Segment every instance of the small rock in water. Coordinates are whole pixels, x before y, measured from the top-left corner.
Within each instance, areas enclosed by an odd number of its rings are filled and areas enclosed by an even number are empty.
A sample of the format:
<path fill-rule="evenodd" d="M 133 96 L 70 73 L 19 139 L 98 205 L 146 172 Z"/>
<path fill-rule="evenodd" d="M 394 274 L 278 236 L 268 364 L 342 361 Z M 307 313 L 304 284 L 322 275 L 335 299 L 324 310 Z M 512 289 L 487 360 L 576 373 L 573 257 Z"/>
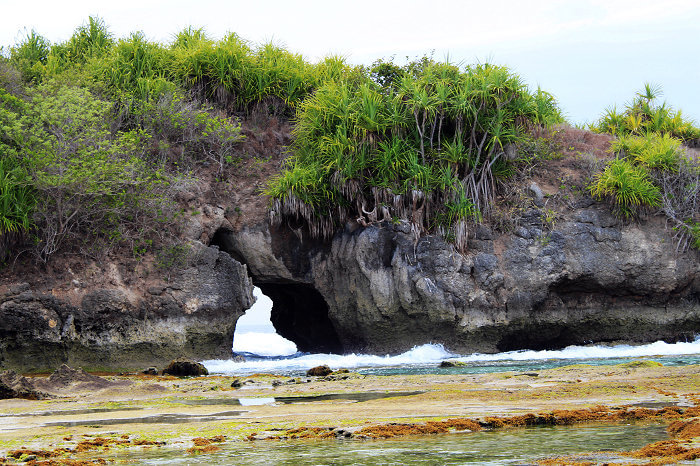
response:
<path fill-rule="evenodd" d="M 232 359 L 234 363 L 235 362 L 245 362 L 246 360 L 244 356 L 238 354 L 234 354 Z"/>
<path fill-rule="evenodd" d="M 179 358 L 174 360 L 163 370 L 163 374 L 166 374 L 176 376 L 195 376 L 208 375 L 208 370 L 200 363 L 192 361 L 183 358 Z"/>
<path fill-rule="evenodd" d="M 466 363 L 459 361 L 442 361 L 439 366 L 439 367 L 444 368 L 455 367 L 459 367 L 466 366 Z"/>
<path fill-rule="evenodd" d="M 333 372 L 328 365 L 322 365 L 321 366 L 317 366 L 312 368 L 308 370 L 306 375 L 309 376 L 319 376 L 323 377 L 328 375 L 332 373 Z"/>
<path fill-rule="evenodd" d="M 237 389 L 242 387 L 242 384 L 240 380 L 238 379 L 232 380 L 231 387 Z"/>
<path fill-rule="evenodd" d="M 142 372 L 142 373 L 146 375 L 158 375 L 158 372 L 156 367 L 150 367 L 146 369 Z"/>

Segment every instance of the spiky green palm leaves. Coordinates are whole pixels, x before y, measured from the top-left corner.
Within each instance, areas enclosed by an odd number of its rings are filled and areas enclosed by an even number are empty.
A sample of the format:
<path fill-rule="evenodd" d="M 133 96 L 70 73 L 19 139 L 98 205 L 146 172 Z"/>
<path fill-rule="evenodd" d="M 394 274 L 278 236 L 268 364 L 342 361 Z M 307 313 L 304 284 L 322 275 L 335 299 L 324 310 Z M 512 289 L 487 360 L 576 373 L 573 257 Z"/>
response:
<path fill-rule="evenodd" d="M 23 79 L 28 82 L 39 82 L 42 78 L 45 72 L 45 67 L 50 50 L 50 42 L 32 29 L 18 45 L 10 49 L 10 60 L 15 65 L 22 75 Z"/>
<path fill-rule="evenodd" d="M 13 243 L 18 242 L 22 236 L 29 232 L 33 226 L 32 214 L 36 203 L 35 194 L 30 182 L 29 176 L 26 170 L 14 156 L 3 154 L 0 158 L 0 260 L 5 260 L 12 249 Z"/>
<path fill-rule="evenodd" d="M 597 123 L 590 126 L 592 130 L 620 136 L 630 135 L 641 136 L 652 133 L 665 134 L 683 140 L 700 138 L 700 128 L 696 127 L 693 121 L 686 120 L 680 110 L 677 111 L 665 103 L 658 104 L 654 103 L 662 93 L 660 87 L 645 83 L 643 90 L 637 93 L 633 101 L 619 112 L 615 106 L 607 108 Z"/>
<path fill-rule="evenodd" d="M 656 207 L 660 205 L 660 192 L 651 180 L 647 171 L 640 167 L 633 165 L 630 161 L 623 159 L 615 159 L 607 166 L 605 170 L 597 175 L 591 188 L 592 194 L 599 198 L 607 197 L 611 199 L 619 214 L 625 217 L 631 217 L 637 214 L 638 210 L 645 207 Z"/>
<path fill-rule="evenodd" d="M 625 217 L 635 217 L 641 209 L 661 206 L 662 198 L 667 194 L 659 188 L 669 176 L 690 163 L 686 158 L 680 141 L 667 135 L 649 134 L 643 137 L 633 136 L 622 136 L 612 143 L 612 149 L 618 157 L 608 164 L 603 172 L 597 174 L 591 187 L 591 192 L 595 197 L 611 199 L 618 212 Z M 694 192 L 699 189 L 688 187 L 689 190 Z"/>
<path fill-rule="evenodd" d="M 425 61 L 420 67 L 411 67 L 398 78 L 394 76 L 384 88 L 368 76 L 325 83 L 298 107 L 293 161 L 282 175 L 270 183 L 267 192 L 275 199 L 272 214 L 276 221 L 283 221 L 286 215 L 307 222 L 311 231 L 335 232 L 328 222 L 337 226 L 349 219 L 366 222 L 390 218 L 399 218 L 409 220 L 416 235 L 432 230 L 452 238 L 461 250 L 466 247 L 466 222 L 472 221 L 488 208 L 493 197 L 494 169 L 501 160 L 506 146 L 520 140 L 522 123 L 536 124 L 545 118 L 534 104 L 537 97 L 529 94 L 519 78 L 502 67 L 480 65 L 461 71 L 453 65 Z M 290 186 L 291 180 L 313 180 L 316 185 L 306 185 L 302 182 Z M 324 227 L 314 226 L 322 219 Z"/>

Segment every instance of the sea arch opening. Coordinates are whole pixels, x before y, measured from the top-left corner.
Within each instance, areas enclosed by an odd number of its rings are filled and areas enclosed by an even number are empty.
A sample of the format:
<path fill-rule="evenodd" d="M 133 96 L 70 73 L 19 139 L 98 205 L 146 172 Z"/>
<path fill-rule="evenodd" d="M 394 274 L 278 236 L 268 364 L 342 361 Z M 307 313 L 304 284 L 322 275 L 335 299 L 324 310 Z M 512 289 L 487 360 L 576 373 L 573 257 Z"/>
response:
<path fill-rule="evenodd" d="M 256 303 L 241 316 L 236 323 L 232 347 L 233 354 L 253 354 L 261 356 L 288 356 L 297 352 L 297 347 L 295 343 L 283 337 L 277 333 L 271 321 L 272 300 L 261 291 L 260 287 L 255 287 L 253 293 L 256 299 Z"/>
<path fill-rule="evenodd" d="M 271 302 L 269 310 L 269 320 L 277 335 L 295 344 L 298 351 L 314 353 L 342 353 L 343 347 L 334 326 L 329 317 L 329 307 L 321 293 L 310 284 L 272 277 L 257 276 L 248 262 L 248 258 L 239 249 L 233 231 L 221 228 L 216 232 L 210 243 L 230 255 L 236 260 L 247 265 L 253 283 L 260 291 L 261 310 Z M 235 335 L 252 320 L 260 322 L 263 318 L 260 312 L 268 312 L 256 310 L 246 319 L 249 311 L 237 321 L 234 336 L 234 348 L 238 348 Z M 247 338 L 238 335 L 239 341 Z"/>

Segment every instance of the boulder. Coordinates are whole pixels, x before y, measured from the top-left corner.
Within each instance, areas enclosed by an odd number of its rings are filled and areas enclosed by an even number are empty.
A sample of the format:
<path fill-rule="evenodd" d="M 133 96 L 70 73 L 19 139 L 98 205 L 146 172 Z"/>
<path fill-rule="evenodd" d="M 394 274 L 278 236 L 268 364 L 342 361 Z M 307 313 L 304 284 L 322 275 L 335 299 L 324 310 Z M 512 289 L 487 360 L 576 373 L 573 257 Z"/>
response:
<path fill-rule="evenodd" d="M 440 363 L 439 367 L 443 368 L 460 367 L 466 366 L 467 364 L 461 361 L 449 361 L 445 360 Z"/>
<path fill-rule="evenodd" d="M 308 376 L 326 376 L 332 373 L 333 372 L 328 365 L 321 365 L 321 366 L 317 366 L 309 369 L 306 374 Z"/>
<path fill-rule="evenodd" d="M 183 358 L 179 358 L 172 361 L 163 371 L 163 375 L 184 376 L 201 376 L 209 374 L 205 366 L 200 363 Z"/>
<path fill-rule="evenodd" d="M 64 392 L 67 390 L 99 390 L 113 387 L 130 385 L 132 383 L 125 380 L 115 381 L 111 381 L 104 378 L 87 373 L 82 368 L 74 369 L 63 363 L 59 368 L 50 375 L 47 379 L 38 378 L 33 382 L 37 388 L 51 392 Z"/>
<path fill-rule="evenodd" d="M 36 389 L 31 381 L 31 380 L 19 375 L 12 370 L 8 370 L 0 374 L 0 399 L 17 398 L 31 399 L 34 400 L 47 398 L 51 396 Z"/>

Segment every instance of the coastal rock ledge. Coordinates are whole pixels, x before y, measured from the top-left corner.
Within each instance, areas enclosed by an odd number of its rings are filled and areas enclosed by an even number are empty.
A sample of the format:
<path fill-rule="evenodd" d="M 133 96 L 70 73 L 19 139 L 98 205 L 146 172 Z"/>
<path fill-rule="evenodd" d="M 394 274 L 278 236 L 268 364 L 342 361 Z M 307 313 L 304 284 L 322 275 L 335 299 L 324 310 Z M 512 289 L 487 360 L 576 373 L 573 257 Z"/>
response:
<path fill-rule="evenodd" d="M 640 343 L 661 340 L 672 341 L 693 340 L 700 331 L 700 263 L 697 250 L 679 253 L 662 220 L 654 216 L 640 223 L 625 223 L 611 215 L 608 208 L 589 199 L 557 220 L 556 225 L 547 224 L 544 212 L 536 208 L 529 210 L 512 233 L 498 234 L 482 224 L 472 232 L 468 254 L 460 254 L 438 237 L 428 236 L 414 242 L 407 222 L 379 222 L 364 228 L 350 224 L 326 243 L 299 236 L 287 228 L 271 229 L 263 223 L 243 227 L 240 231 L 218 231 L 214 243 L 246 265 L 255 283 L 273 300 L 272 320 L 279 334 L 297 343 L 300 351 L 398 353 L 424 343 L 442 343 L 448 349 L 459 353 L 561 348 L 567 345 L 608 342 Z"/>
<path fill-rule="evenodd" d="M 253 303 L 252 286 L 245 267 L 215 247 L 207 247 L 200 243 L 193 243 L 192 261 L 180 270 L 173 272 L 168 281 L 154 285 L 132 281 L 127 285 L 117 276 L 112 286 L 59 289 L 61 281 L 55 280 L 43 287 L 26 283 L 0 285 L 0 368 L 27 371 L 50 371 L 64 363 L 91 369 L 131 369 L 154 365 L 164 365 L 175 357 L 206 358 L 229 357 L 236 321 Z"/>

